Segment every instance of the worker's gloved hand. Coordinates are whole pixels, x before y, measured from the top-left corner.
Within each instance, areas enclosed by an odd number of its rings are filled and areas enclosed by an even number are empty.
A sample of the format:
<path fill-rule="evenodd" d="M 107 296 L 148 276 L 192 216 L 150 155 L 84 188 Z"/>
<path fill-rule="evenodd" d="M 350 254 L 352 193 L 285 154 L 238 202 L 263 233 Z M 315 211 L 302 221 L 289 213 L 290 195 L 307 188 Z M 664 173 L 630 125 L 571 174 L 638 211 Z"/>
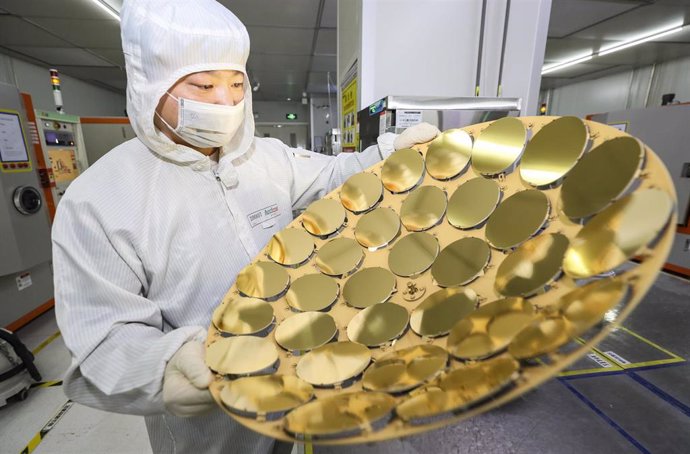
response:
<path fill-rule="evenodd" d="M 406 148 L 409 148 L 416 144 L 425 143 L 430 141 L 440 134 L 440 130 L 435 126 L 428 123 L 421 123 L 406 129 L 396 137 L 393 143 L 395 150 Z"/>
<path fill-rule="evenodd" d="M 186 417 L 204 414 L 217 407 L 208 388 L 213 379 L 213 375 L 206 365 L 204 359 L 205 351 L 203 343 L 199 341 L 189 341 L 182 346 L 171 358 L 167 365 L 164 373 L 163 388 L 163 399 L 165 407 L 169 412 L 177 416 Z"/>
<path fill-rule="evenodd" d="M 440 132 L 436 127 L 428 123 L 421 123 L 405 130 L 399 135 L 392 133 L 384 133 L 377 138 L 378 147 L 382 158 L 385 159 L 398 149 L 409 148 L 413 145 L 427 142 L 435 138 Z"/>

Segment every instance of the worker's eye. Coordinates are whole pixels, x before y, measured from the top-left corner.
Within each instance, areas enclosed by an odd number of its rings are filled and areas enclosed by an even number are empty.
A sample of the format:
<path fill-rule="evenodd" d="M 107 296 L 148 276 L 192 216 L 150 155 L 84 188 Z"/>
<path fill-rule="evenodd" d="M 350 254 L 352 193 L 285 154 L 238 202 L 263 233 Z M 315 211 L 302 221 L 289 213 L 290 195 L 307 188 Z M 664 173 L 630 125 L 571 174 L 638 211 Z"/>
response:
<path fill-rule="evenodd" d="M 233 83 L 232 86 L 234 88 L 241 88 L 245 85 L 244 84 L 243 82 L 235 82 L 237 83 Z"/>
<path fill-rule="evenodd" d="M 193 84 L 198 88 L 204 90 L 210 90 L 215 87 L 211 84 Z"/>

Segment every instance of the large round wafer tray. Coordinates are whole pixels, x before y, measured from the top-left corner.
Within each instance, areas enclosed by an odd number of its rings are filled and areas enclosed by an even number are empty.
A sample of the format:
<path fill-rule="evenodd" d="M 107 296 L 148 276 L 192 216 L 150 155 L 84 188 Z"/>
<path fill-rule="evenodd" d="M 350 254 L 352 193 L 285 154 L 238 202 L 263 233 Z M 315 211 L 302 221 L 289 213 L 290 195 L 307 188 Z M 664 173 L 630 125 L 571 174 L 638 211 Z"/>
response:
<path fill-rule="evenodd" d="M 615 325 L 627 317 L 653 283 L 669 252 L 676 222 L 674 188 L 665 167 L 654 152 L 637 139 L 612 127 L 571 117 L 508 118 L 447 131 L 429 143 L 397 151 L 385 161 L 348 179 L 343 185 L 312 205 L 274 238 L 236 280 L 214 314 L 207 341 L 207 364 L 217 375 L 210 392 L 228 415 L 251 429 L 277 439 L 336 444 L 369 442 L 401 437 L 452 424 L 502 405 L 554 376 L 604 338 Z"/>

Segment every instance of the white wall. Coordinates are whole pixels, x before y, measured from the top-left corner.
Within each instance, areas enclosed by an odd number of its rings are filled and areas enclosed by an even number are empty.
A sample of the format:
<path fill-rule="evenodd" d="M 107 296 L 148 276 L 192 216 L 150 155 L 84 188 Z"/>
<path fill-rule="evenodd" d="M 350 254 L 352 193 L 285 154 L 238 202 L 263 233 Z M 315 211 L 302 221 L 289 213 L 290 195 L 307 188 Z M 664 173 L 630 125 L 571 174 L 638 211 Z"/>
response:
<path fill-rule="evenodd" d="M 338 127 L 338 118 L 337 111 L 336 94 L 332 94 L 330 102 L 330 116 L 329 113 L 329 100 L 327 96 L 321 97 L 313 97 L 310 99 L 311 115 L 311 136 L 313 137 L 312 150 L 318 152 L 322 152 L 325 145 L 325 135 L 330 130 Z"/>
<path fill-rule="evenodd" d="M 649 107 L 661 105 L 661 95 L 675 92 L 677 101 L 686 102 L 690 101 L 690 57 L 684 58 L 625 71 L 595 79 L 579 82 L 548 90 L 543 90 L 540 94 L 541 102 L 548 102 L 548 114 L 553 115 L 572 115 L 583 117 L 589 114 L 602 113 L 619 110 Z"/>
<path fill-rule="evenodd" d="M 81 116 L 125 116 L 126 99 L 124 95 L 96 86 L 64 74 L 60 74 L 64 109 L 66 113 Z M 0 54 L 0 81 L 17 86 L 20 91 L 30 93 L 35 108 L 41 110 L 54 111 L 55 107 L 49 75 L 49 68 L 40 66 L 2 54 Z"/>
<path fill-rule="evenodd" d="M 309 104 L 305 105 L 300 102 L 279 102 L 257 101 L 253 101 L 253 110 L 256 124 L 267 123 L 271 124 L 278 123 L 288 124 L 289 123 L 309 123 Z M 288 113 L 296 113 L 299 117 L 294 121 L 287 120 L 285 116 Z"/>

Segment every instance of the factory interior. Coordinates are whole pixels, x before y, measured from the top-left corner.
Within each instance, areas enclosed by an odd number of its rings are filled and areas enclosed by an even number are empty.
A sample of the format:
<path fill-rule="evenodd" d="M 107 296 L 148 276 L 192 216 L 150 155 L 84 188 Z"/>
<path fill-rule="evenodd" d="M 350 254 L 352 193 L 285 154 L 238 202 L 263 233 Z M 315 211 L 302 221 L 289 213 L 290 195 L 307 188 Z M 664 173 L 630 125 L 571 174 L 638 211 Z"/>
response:
<path fill-rule="evenodd" d="M 0 454 L 117 453 L 448 453 L 689 453 L 690 437 L 690 0 L 0 0 Z"/>

